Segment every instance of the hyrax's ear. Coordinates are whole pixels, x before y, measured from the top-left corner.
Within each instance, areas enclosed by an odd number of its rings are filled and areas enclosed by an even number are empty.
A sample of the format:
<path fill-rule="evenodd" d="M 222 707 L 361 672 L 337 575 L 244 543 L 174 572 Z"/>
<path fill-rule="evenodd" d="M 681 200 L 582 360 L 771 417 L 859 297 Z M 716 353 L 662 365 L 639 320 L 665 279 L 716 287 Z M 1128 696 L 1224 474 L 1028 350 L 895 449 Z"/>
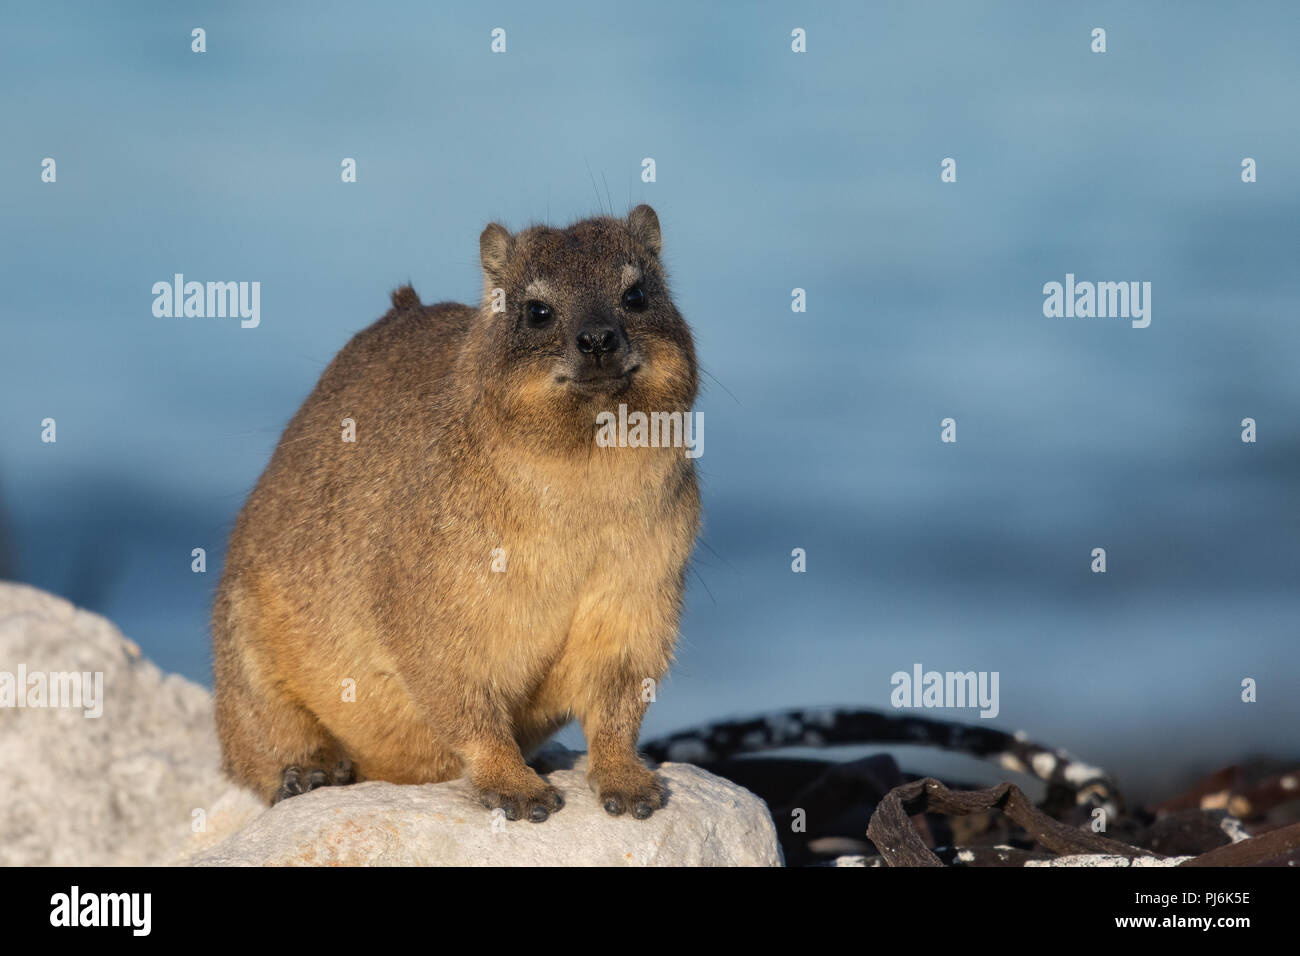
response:
<path fill-rule="evenodd" d="M 628 223 L 631 234 L 656 256 L 660 255 L 662 248 L 662 240 L 659 220 L 656 213 L 649 205 L 641 204 L 631 211 L 628 217 Z"/>
<path fill-rule="evenodd" d="M 514 244 L 514 239 L 502 225 L 494 222 L 488 224 L 481 234 L 480 239 L 481 263 L 486 276 L 500 277 L 503 273 Z"/>

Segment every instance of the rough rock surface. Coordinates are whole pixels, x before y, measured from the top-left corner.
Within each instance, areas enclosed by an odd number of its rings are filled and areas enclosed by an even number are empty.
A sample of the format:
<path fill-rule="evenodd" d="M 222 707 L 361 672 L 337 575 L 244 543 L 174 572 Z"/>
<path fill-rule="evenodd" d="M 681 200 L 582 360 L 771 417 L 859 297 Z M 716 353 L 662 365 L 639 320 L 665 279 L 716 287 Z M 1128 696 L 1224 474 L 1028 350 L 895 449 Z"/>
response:
<path fill-rule="evenodd" d="M 651 865 L 780 866 L 781 858 L 773 823 L 763 802 L 744 789 L 690 765 L 665 763 L 659 771 L 669 789 L 669 804 L 646 821 L 608 816 L 585 782 L 585 756 L 552 749 L 548 754 L 550 764 L 569 764 L 544 775 L 565 794 L 566 806 L 544 823 L 508 822 L 476 805 L 464 780 L 426 786 L 404 786 L 375 782 L 337 788 L 323 788 L 280 803 L 215 847 L 179 857 L 195 865 L 570 866 L 647 866 Z"/>
<path fill-rule="evenodd" d="M 506 822 L 473 803 L 463 780 L 419 787 L 374 782 L 315 791 L 266 809 L 256 798 L 220 777 L 210 694 L 197 684 L 159 670 L 107 620 L 32 587 L 0 582 L 0 673 L 97 672 L 103 673 L 103 716 L 86 717 L 83 709 L 0 707 L 0 755 L 6 778 L 0 798 L 0 865 L 134 865 L 152 863 L 214 865 L 781 865 L 774 825 L 763 802 L 745 789 L 689 765 L 666 763 L 659 770 L 669 789 L 669 805 L 646 821 L 611 817 L 600 808 L 584 779 L 584 757 L 554 746 L 545 752 L 547 778 L 566 794 L 567 806 L 545 823 Z"/>
<path fill-rule="evenodd" d="M 102 716 L 86 717 L 84 708 L 0 706 L 0 865 L 139 865 L 154 861 L 190 835 L 192 812 L 229 787 L 220 775 L 210 696 L 203 687 L 175 675 L 165 675 L 107 620 L 35 588 L 0 581 L 0 671 L 17 677 L 22 666 L 30 673 L 102 672 Z"/>

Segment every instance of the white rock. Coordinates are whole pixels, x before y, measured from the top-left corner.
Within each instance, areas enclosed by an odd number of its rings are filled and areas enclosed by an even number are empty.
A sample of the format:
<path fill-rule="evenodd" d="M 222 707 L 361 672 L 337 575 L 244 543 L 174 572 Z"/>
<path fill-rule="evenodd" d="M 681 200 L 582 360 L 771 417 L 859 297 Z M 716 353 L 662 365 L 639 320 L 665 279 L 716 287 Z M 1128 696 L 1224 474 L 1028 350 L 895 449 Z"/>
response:
<path fill-rule="evenodd" d="M 86 717 L 84 708 L 0 706 L 0 762 L 4 778 L 0 800 L 0 865 L 137 865 L 154 861 L 189 835 L 193 810 L 227 788 L 218 771 L 218 752 L 209 693 L 199 685 L 159 670 L 105 618 L 78 609 L 65 600 L 24 585 L 0 583 L 0 682 L 25 666 L 27 673 L 96 672 L 103 674 L 103 715 Z"/>
<path fill-rule="evenodd" d="M 774 825 L 763 801 L 734 784 L 689 765 L 663 764 L 658 772 L 669 789 L 669 804 L 647 820 L 608 816 L 585 781 L 585 757 L 579 757 L 573 767 L 543 774 L 566 798 L 566 806 L 542 823 L 508 822 L 477 805 L 465 780 L 416 787 L 371 782 L 345 787 L 327 787 L 283 801 L 216 846 L 179 857 L 195 865 L 554 866 L 781 866 L 782 860 Z"/>
<path fill-rule="evenodd" d="M 472 800 L 464 780 L 425 786 L 400 786 L 378 782 L 317 790 L 267 809 L 252 795 L 221 777 L 210 694 L 197 684 L 159 670 L 107 620 L 33 588 L 0 582 L 0 673 L 102 672 L 104 713 L 98 719 L 85 716 L 83 709 L 0 707 L 0 762 L 6 778 L 0 801 L 0 865 L 136 865 L 152 863 L 214 865 L 782 865 L 773 822 L 763 801 L 742 788 L 690 765 L 666 763 L 659 770 L 669 789 L 669 805 L 645 821 L 606 815 L 584 780 L 584 757 L 552 746 L 548 779 L 565 793 L 567 805 L 543 824 L 499 821 Z"/>

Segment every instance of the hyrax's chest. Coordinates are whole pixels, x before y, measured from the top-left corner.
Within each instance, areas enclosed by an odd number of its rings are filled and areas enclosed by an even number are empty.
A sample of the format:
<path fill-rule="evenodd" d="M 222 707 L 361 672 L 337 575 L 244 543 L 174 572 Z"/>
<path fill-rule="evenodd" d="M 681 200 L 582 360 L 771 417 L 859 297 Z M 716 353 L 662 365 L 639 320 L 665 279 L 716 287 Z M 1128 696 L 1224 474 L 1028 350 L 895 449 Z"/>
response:
<path fill-rule="evenodd" d="M 576 619 L 602 606 L 617 614 L 619 608 L 654 600 L 676 602 L 671 587 L 690 553 L 699 508 L 693 494 L 674 494 L 674 482 L 680 484 L 679 465 L 661 456 L 646 455 L 635 461 L 626 449 L 622 461 L 596 461 L 580 481 L 531 471 L 515 484 L 509 507 L 501 509 L 492 533 L 495 561 L 486 577 L 483 610 L 502 627 L 526 627 L 537 642 L 562 639 Z"/>

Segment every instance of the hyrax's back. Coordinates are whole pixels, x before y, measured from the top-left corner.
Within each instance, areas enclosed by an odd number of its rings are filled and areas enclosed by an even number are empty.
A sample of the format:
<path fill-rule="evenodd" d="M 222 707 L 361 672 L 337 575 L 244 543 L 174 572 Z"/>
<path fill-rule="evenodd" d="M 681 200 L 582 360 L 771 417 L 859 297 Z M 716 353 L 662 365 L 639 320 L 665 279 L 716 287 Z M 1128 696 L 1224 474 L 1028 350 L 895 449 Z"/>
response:
<path fill-rule="evenodd" d="M 416 449 L 426 441 L 434 447 L 442 420 L 438 414 L 419 415 L 419 409 L 437 410 L 442 402 L 457 344 L 474 312 L 461 306 L 424 309 L 407 305 L 358 334 L 338 355 L 286 430 L 270 464 L 241 512 L 232 536 L 213 620 L 219 728 L 223 738 L 228 772 L 270 798 L 280 788 L 286 766 L 320 767 L 333 774 L 348 755 L 319 729 L 323 717 L 353 703 L 346 680 L 358 680 L 363 651 L 378 646 L 361 629 L 372 630 L 380 611 L 368 591 L 376 566 L 391 547 L 391 510 L 403 493 L 402 473 L 410 470 Z M 454 775 L 458 768 L 450 761 L 445 775 Z"/>
<path fill-rule="evenodd" d="M 591 782 L 610 812 L 647 816 L 663 803 L 662 790 L 634 753 L 646 681 L 663 677 L 675 638 L 684 574 L 699 516 L 692 460 L 679 448 L 600 447 L 594 439 L 598 414 L 619 409 L 689 415 L 697 381 L 691 337 L 669 297 L 659 258 L 659 223 L 647 206 L 623 220 L 588 220 L 563 231 L 535 228 L 513 236 L 494 224 L 483 233 L 484 305 L 422 307 L 409 288 L 394 294 L 394 310 L 345 346 L 292 422 L 235 526 L 214 614 L 218 725 L 227 772 L 273 801 L 321 785 L 370 778 L 402 783 L 445 780 L 467 770 L 484 805 L 539 821 L 562 805 L 561 796 L 524 764 L 523 753 L 575 716 L 589 739 Z"/>

